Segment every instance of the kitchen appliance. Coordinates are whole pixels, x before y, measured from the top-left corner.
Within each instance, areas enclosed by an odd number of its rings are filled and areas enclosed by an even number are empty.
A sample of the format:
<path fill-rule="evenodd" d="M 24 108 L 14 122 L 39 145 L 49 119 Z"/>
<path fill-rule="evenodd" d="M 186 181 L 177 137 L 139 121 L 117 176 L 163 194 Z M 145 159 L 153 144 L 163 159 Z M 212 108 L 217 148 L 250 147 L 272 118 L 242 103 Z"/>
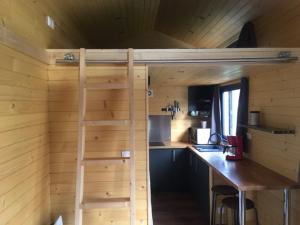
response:
<path fill-rule="evenodd" d="M 224 149 L 223 153 L 226 153 L 227 151 L 226 160 L 236 161 L 234 160 L 242 160 L 243 158 L 243 140 L 242 136 L 227 136 L 227 138 L 228 146 L 224 147 Z"/>
<path fill-rule="evenodd" d="M 210 135 L 210 128 L 203 128 L 195 127 L 191 127 L 190 130 L 190 134 L 191 142 L 195 144 L 208 144 L 208 142 Z"/>
<path fill-rule="evenodd" d="M 150 146 L 160 146 L 167 145 L 171 140 L 171 116 L 163 115 L 149 115 L 149 122 L 148 126 L 149 136 L 149 142 Z"/>

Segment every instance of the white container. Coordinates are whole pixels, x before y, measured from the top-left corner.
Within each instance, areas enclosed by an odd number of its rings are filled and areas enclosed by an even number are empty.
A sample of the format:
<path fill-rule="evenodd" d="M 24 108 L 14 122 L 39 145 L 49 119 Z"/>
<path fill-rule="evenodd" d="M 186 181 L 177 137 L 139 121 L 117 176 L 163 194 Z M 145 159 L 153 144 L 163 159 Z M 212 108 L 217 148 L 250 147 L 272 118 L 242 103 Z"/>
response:
<path fill-rule="evenodd" d="M 259 126 L 260 122 L 260 111 L 250 111 L 249 116 L 248 125 L 255 126 Z"/>
<path fill-rule="evenodd" d="M 201 128 L 207 128 L 207 121 L 201 121 Z"/>
<path fill-rule="evenodd" d="M 191 130 L 192 134 L 191 132 L 191 137 L 192 143 L 197 144 L 207 144 L 210 136 L 210 128 L 197 128 L 193 127 Z"/>

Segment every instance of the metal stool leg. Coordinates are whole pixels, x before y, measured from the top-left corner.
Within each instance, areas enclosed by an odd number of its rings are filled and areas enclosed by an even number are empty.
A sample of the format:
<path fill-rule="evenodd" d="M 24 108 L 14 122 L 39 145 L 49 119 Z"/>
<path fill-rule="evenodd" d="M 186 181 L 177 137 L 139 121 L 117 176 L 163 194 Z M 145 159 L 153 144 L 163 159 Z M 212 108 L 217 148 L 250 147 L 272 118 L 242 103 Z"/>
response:
<path fill-rule="evenodd" d="M 258 215 L 258 211 L 257 208 L 254 208 L 256 219 L 256 225 L 259 225 Z"/>
<path fill-rule="evenodd" d="M 212 204 L 211 219 L 211 225 L 215 225 L 216 208 L 216 206 L 217 195 L 214 191 L 213 193 L 212 200 Z"/>
<path fill-rule="evenodd" d="M 232 210 L 233 212 L 233 219 L 232 217 L 233 223 L 234 225 L 238 225 L 237 222 L 237 214 L 236 210 Z"/>
<path fill-rule="evenodd" d="M 238 210 L 234 210 L 235 215 L 234 222 L 235 225 L 239 225 L 239 215 Z"/>
<path fill-rule="evenodd" d="M 219 224 L 222 225 L 222 221 L 223 219 L 222 216 L 223 218 L 224 205 L 221 205 L 220 210 L 220 220 Z"/>

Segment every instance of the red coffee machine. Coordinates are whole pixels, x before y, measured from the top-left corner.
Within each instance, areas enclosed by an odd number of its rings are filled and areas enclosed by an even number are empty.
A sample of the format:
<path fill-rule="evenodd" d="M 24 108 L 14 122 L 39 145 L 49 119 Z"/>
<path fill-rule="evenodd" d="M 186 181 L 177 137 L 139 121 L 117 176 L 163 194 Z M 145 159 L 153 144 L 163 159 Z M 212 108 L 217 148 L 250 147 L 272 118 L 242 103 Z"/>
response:
<path fill-rule="evenodd" d="M 229 146 L 224 150 L 224 153 L 227 152 L 226 159 L 227 160 L 231 160 L 233 161 L 238 160 L 242 160 L 243 158 L 243 140 L 242 136 L 227 136 L 227 141 Z"/>

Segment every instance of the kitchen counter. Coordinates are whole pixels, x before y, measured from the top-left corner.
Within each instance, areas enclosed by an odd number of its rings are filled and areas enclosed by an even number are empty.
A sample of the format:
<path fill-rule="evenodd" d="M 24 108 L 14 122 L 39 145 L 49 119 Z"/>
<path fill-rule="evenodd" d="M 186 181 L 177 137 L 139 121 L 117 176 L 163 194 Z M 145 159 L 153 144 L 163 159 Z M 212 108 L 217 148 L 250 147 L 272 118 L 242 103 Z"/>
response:
<path fill-rule="evenodd" d="M 192 144 L 185 142 L 172 142 L 168 143 L 164 144 L 166 145 L 156 146 L 149 146 L 149 149 L 177 149 L 175 148 L 180 149 L 184 149 L 188 147 L 189 147 L 193 148 L 192 147 L 193 144 Z"/>
<path fill-rule="evenodd" d="M 289 179 L 249 159 L 245 159 L 238 161 L 229 161 L 225 159 L 225 154 L 218 152 L 197 152 L 196 154 L 209 166 L 216 172 L 222 176 L 233 185 L 236 189 L 243 191 L 256 191 L 270 189 L 282 189 L 287 188 L 291 189 L 300 187 L 296 182 Z"/>
<path fill-rule="evenodd" d="M 245 159 L 238 161 L 230 161 L 226 160 L 225 155 L 221 152 L 201 152 L 197 150 L 190 144 L 182 142 L 172 142 L 168 145 L 164 146 L 154 146 L 149 148 L 156 149 L 183 148 L 194 153 L 214 171 L 223 177 L 239 191 L 239 219 L 240 225 L 245 225 L 245 211 L 246 191 L 258 191 L 270 189 L 282 189 L 284 194 L 284 204 L 283 209 L 284 225 L 289 225 L 290 197 L 290 189 L 300 189 L 300 184 L 285 177 L 253 161 L 249 159 Z"/>
<path fill-rule="evenodd" d="M 184 142 L 172 142 L 168 144 L 163 146 L 150 146 L 149 149 L 174 149 L 178 148 L 182 149 L 186 149 L 194 153 L 217 173 L 224 177 L 228 181 L 236 188 L 243 191 L 247 191 L 251 190 L 254 191 L 270 189 L 280 189 L 287 188 L 291 189 L 296 188 L 300 188 L 299 184 L 257 163 L 249 159 L 244 159 L 240 161 L 229 161 L 225 159 L 225 155 L 221 152 L 200 152 L 194 148 L 192 144 Z"/>

